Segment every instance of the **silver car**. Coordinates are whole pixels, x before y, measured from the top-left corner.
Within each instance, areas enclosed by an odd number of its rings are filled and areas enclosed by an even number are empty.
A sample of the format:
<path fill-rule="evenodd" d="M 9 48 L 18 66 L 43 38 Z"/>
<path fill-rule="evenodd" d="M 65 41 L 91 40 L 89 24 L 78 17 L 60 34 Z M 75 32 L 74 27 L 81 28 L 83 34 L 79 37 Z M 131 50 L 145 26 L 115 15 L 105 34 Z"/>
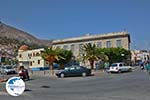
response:
<path fill-rule="evenodd" d="M 111 64 L 109 71 L 110 72 L 119 72 L 117 73 L 128 71 L 132 71 L 132 67 L 131 66 L 127 66 L 123 63 L 115 63 Z"/>
<path fill-rule="evenodd" d="M 11 65 L 3 65 L 5 66 L 1 66 L 0 69 L 0 73 L 3 74 L 15 74 L 16 72 L 14 68 L 13 69 Z"/>

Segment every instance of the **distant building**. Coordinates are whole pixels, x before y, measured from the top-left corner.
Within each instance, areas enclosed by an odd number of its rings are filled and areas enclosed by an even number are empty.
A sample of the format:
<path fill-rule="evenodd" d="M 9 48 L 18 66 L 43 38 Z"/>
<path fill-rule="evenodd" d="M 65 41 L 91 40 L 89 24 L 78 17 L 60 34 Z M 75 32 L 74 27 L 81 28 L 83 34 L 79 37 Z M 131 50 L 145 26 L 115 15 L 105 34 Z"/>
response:
<path fill-rule="evenodd" d="M 137 63 L 142 62 L 146 60 L 150 60 L 149 57 L 150 59 L 150 52 L 146 50 L 133 50 L 135 51 L 131 51 L 131 61 L 135 64 L 139 64 Z"/>
<path fill-rule="evenodd" d="M 78 56 L 83 52 L 81 48 L 85 43 L 90 43 L 94 44 L 94 43 L 98 46 L 96 47 L 104 48 L 119 47 L 125 48 L 125 49 L 129 50 L 130 48 L 130 34 L 127 32 L 115 32 L 111 33 L 103 34 L 92 35 L 88 34 L 84 36 L 78 37 L 69 38 L 65 39 L 57 40 L 53 40 L 52 43 L 53 47 L 63 48 L 67 50 L 71 50 L 76 58 Z"/>
<path fill-rule="evenodd" d="M 41 56 L 41 52 L 45 49 L 43 48 L 38 49 L 30 50 L 28 46 L 24 45 L 20 47 L 18 51 L 18 55 L 17 58 L 19 62 L 19 65 L 22 65 L 30 69 L 35 70 L 42 70 L 46 68 L 48 68 L 48 64 L 46 64 L 46 63 L 42 57 Z"/>

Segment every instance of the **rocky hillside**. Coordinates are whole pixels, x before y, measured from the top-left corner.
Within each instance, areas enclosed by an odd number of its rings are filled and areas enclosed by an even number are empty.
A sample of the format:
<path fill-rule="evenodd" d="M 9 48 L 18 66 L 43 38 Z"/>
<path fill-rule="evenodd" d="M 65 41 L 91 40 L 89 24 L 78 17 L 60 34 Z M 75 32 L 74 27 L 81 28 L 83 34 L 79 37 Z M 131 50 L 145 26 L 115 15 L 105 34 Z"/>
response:
<path fill-rule="evenodd" d="M 15 28 L 11 26 L 7 25 L 3 23 L 0 23 L 0 38 L 4 38 L 11 39 L 17 41 L 21 43 L 29 44 L 33 44 L 41 46 L 47 46 L 51 45 L 51 41 L 47 40 L 44 40 L 38 39 L 30 34 L 21 30 Z"/>
<path fill-rule="evenodd" d="M 36 48 L 41 47 L 49 46 L 51 45 L 51 41 L 49 40 L 44 40 L 38 39 L 30 34 L 28 33 L 13 27 L 5 24 L 1 22 L 0 23 L 0 51 L 1 49 L 0 54 L 2 50 L 8 51 L 6 50 L 11 50 L 12 54 L 13 54 L 14 49 L 16 51 L 20 46 L 25 44 L 26 45 L 27 45 L 32 48 Z"/>

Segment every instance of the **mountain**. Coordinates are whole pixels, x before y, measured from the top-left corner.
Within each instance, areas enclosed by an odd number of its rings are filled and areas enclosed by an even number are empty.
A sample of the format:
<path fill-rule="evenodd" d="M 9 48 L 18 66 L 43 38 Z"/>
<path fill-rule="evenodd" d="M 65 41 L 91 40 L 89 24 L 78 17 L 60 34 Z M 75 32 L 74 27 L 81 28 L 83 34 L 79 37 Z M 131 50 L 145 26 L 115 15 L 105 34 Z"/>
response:
<path fill-rule="evenodd" d="M 16 52 L 21 45 L 27 45 L 32 49 L 36 48 L 43 47 L 51 46 L 52 43 L 51 40 L 45 40 L 39 39 L 28 33 L 16 28 L 1 22 L 0 23 L 0 58 L 1 56 L 5 56 L 8 55 L 6 56 L 14 55 L 12 56 L 16 55 Z"/>
<path fill-rule="evenodd" d="M 21 42 L 26 44 L 30 44 L 28 45 L 32 44 L 40 46 L 50 46 L 51 45 L 51 41 L 49 40 L 44 40 L 38 39 L 30 34 L 28 33 L 13 27 L 5 24 L 1 22 L 0 23 L 0 37 L 2 38 L 6 38 L 16 40 L 20 42 L 21 44 Z"/>

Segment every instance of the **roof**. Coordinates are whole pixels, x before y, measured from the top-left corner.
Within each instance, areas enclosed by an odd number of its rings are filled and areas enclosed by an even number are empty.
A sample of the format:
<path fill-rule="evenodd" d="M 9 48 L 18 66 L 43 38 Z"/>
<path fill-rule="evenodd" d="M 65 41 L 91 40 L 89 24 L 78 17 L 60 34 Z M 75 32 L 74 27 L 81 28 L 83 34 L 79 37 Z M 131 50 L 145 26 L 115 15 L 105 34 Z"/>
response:
<path fill-rule="evenodd" d="M 29 47 L 27 45 L 23 45 L 18 49 L 21 50 L 25 50 L 23 51 L 28 50 L 29 50 Z"/>

